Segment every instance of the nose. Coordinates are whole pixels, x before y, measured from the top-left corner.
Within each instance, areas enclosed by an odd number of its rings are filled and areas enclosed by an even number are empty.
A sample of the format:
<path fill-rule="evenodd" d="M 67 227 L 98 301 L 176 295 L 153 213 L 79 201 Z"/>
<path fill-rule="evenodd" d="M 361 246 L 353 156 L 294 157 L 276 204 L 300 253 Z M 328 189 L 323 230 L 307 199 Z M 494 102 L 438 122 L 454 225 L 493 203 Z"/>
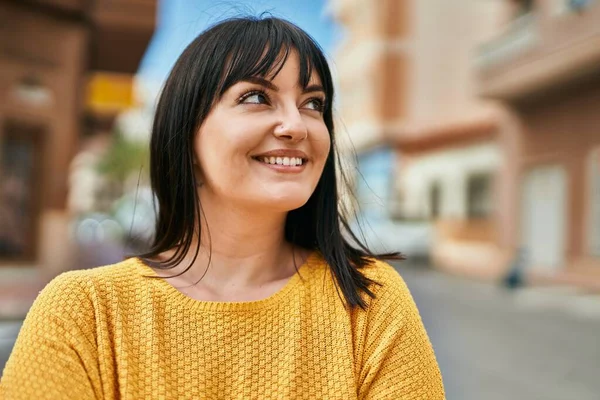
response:
<path fill-rule="evenodd" d="M 284 112 L 274 131 L 275 136 L 280 139 L 290 140 L 296 142 L 306 139 L 308 136 L 308 129 L 300 113 L 296 107 L 293 108 Z"/>

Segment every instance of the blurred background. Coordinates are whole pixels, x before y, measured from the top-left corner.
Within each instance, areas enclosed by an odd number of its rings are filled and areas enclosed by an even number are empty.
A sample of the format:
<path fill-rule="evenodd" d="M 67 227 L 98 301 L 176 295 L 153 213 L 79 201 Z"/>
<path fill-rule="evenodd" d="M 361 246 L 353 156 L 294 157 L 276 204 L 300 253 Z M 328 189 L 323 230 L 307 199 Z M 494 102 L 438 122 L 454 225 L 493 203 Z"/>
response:
<path fill-rule="evenodd" d="M 600 399 L 600 67 L 600 0 L 271 0 L 235 1 L 173 0 L 0 0 L 0 371 L 4 366 L 24 317 L 40 289 L 60 272 L 116 262 L 145 246 L 152 233 L 154 211 L 147 176 L 149 135 L 156 98 L 174 61 L 189 42 L 207 26 L 229 16 L 267 12 L 293 21 L 314 36 L 329 57 L 337 87 L 337 134 L 356 199 L 345 199 L 358 210 L 365 237 L 375 250 L 401 250 L 409 260 L 397 265 L 416 299 L 442 369 L 448 399 L 524 399 L 571 400 Z"/>

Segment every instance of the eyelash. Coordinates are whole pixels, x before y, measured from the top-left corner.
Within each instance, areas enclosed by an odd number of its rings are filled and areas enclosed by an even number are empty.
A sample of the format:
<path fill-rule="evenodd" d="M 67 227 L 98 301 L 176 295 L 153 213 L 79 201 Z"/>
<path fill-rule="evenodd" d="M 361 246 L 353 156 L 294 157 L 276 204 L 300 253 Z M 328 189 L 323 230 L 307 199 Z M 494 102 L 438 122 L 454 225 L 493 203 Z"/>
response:
<path fill-rule="evenodd" d="M 248 98 L 254 95 L 260 95 L 264 96 L 268 103 L 269 99 L 269 98 L 265 91 L 253 89 L 241 95 L 238 100 L 238 103 L 242 103 Z"/>
<path fill-rule="evenodd" d="M 267 103 L 270 101 L 268 94 L 262 90 L 253 89 L 241 95 L 238 100 L 238 104 L 242 104 L 247 99 L 252 96 L 256 95 L 260 95 L 264 97 Z M 325 100 L 319 97 L 314 97 L 309 99 L 305 104 L 313 102 L 317 103 L 313 111 L 323 112 L 325 105 Z"/>

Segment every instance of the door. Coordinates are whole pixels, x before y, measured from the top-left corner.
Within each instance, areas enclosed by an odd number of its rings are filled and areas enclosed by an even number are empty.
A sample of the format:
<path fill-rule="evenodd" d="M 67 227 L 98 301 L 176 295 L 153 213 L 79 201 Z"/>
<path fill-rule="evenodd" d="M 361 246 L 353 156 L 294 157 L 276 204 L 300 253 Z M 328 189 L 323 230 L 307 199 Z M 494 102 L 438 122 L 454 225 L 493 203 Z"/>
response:
<path fill-rule="evenodd" d="M 525 254 L 526 265 L 552 273 L 562 267 L 565 261 L 565 243 L 567 236 L 567 204 L 566 173 L 563 167 L 558 165 L 552 165 L 533 168 L 525 174 L 522 188 L 521 239 Z"/>
<path fill-rule="evenodd" d="M 41 163 L 41 142 L 44 128 L 14 121 L 7 121 L 0 132 L 0 263 L 4 261 L 30 261 L 35 260 L 36 254 L 39 214 L 41 177 L 40 173 Z"/>
<path fill-rule="evenodd" d="M 589 188 L 588 192 L 589 200 L 588 199 L 589 217 L 587 218 L 588 230 L 588 253 L 595 257 L 600 257 L 600 146 L 590 153 L 589 162 Z"/>

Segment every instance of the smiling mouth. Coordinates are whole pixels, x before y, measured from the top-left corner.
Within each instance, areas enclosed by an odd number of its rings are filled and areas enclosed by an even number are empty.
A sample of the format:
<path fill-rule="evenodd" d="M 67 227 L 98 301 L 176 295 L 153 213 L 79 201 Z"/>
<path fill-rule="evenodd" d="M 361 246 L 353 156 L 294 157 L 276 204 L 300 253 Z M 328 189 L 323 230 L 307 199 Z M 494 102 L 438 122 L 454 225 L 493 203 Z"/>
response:
<path fill-rule="evenodd" d="M 308 160 L 303 158 L 297 157 L 291 157 L 259 156 L 257 157 L 251 157 L 254 159 L 262 163 L 269 165 L 279 166 L 292 167 L 302 166 L 306 164 Z"/>

